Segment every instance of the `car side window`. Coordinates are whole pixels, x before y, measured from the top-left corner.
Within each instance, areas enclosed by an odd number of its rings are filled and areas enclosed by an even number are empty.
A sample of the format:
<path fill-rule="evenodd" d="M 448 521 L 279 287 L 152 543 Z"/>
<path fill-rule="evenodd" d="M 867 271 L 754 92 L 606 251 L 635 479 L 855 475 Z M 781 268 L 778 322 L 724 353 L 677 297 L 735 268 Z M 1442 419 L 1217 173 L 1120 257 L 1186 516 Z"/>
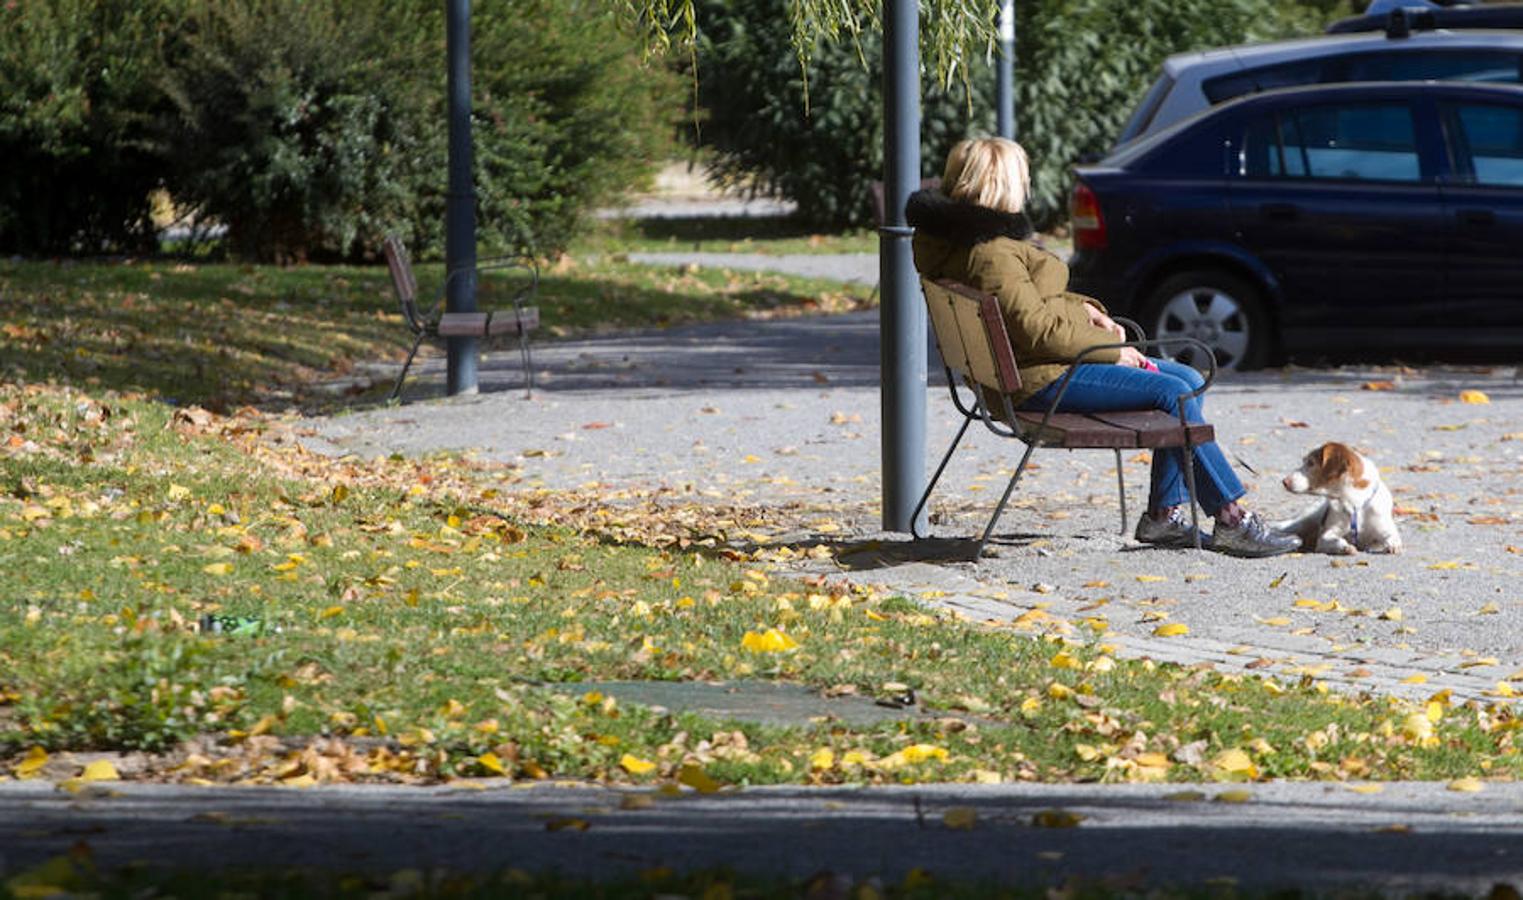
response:
<path fill-rule="evenodd" d="M 1460 127 L 1463 147 L 1467 149 L 1471 167 L 1470 180 L 1474 184 L 1523 187 L 1523 110 L 1517 107 L 1479 104 L 1464 104 L 1455 106 L 1454 113 Z"/>
<path fill-rule="evenodd" d="M 1332 80 L 1365 81 L 1459 80 L 1498 83 L 1519 83 L 1523 56 L 1515 52 L 1478 50 L 1457 50 L 1439 51 L 1424 49 L 1418 51 L 1367 53 L 1349 57 L 1342 64 L 1345 68 Z"/>
<path fill-rule="evenodd" d="M 1276 88 L 1315 84 L 1328 80 L 1324 73 L 1325 61 L 1322 57 L 1307 60 L 1295 61 L 1228 74 L 1205 80 L 1202 84 L 1202 90 L 1212 105 L 1246 94 L 1265 91 Z"/>
<path fill-rule="evenodd" d="M 1422 180 L 1411 107 L 1400 102 L 1327 105 L 1274 112 L 1247 126 L 1241 147 L 1240 173 L 1248 177 L 1298 177 L 1413 182 Z"/>

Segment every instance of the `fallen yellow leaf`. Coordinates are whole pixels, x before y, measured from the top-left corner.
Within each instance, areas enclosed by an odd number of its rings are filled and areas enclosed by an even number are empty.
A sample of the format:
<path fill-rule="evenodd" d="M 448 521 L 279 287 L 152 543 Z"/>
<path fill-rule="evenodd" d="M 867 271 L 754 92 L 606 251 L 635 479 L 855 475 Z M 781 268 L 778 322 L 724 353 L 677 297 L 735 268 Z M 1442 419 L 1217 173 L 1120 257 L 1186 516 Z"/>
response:
<path fill-rule="evenodd" d="M 230 574 L 233 570 L 233 564 L 226 562 L 219 562 L 206 565 L 203 567 L 202 571 L 209 575 L 224 576 Z"/>
<path fill-rule="evenodd" d="M 627 772 L 634 775 L 645 775 L 657 769 L 657 763 L 626 753 L 620 758 L 620 766 Z"/>
<path fill-rule="evenodd" d="M 1451 781 L 1447 786 L 1448 790 L 1459 792 L 1478 792 L 1482 790 L 1484 785 L 1479 779 L 1472 777 L 1464 777 Z"/>
<path fill-rule="evenodd" d="M 1459 398 L 1462 403 L 1479 405 L 1490 403 L 1489 396 L 1480 390 L 1469 389 L 1460 392 Z"/>
<path fill-rule="evenodd" d="M 1244 750 L 1233 748 L 1221 752 L 1211 759 L 1209 765 L 1221 773 L 1231 776 L 1238 776 L 1250 778 L 1257 778 L 1259 771 L 1251 758 Z"/>
<path fill-rule="evenodd" d="M 743 636 L 741 644 L 744 649 L 756 653 L 778 653 L 792 651 L 799 646 L 797 641 L 775 628 L 770 628 L 760 634 L 749 631 Z"/>
<path fill-rule="evenodd" d="M 954 830 L 972 830 L 975 826 L 978 818 L 976 808 L 962 806 L 947 809 L 943 814 L 942 819 L 947 828 Z"/>
<path fill-rule="evenodd" d="M 1164 637 L 1180 636 L 1189 633 L 1189 627 L 1182 623 L 1170 623 L 1161 625 L 1154 629 L 1153 636 Z"/>
<path fill-rule="evenodd" d="M 14 769 L 15 776 L 20 780 L 24 780 L 36 777 L 39 771 L 49 761 L 49 755 L 41 746 L 34 746 Z"/>
<path fill-rule="evenodd" d="M 112 762 L 108 760 L 98 760 L 85 766 L 79 777 L 81 781 L 89 782 L 104 781 L 113 781 L 120 780 L 120 774 Z"/>
<path fill-rule="evenodd" d="M 1384 791 L 1384 785 L 1377 783 L 1362 783 L 1364 784 L 1347 785 L 1347 790 L 1361 794 L 1375 794 Z"/>
<path fill-rule="evenodd" d="M 722 786 L 719 782 L 707 775 L 702 768 L 694 764 L 687 764 L 682 767 L 678 776 L 678 781 L 682 784 L 693 788 L 699 792 L 705 794 L 714 793 L 720 790 Z"/>

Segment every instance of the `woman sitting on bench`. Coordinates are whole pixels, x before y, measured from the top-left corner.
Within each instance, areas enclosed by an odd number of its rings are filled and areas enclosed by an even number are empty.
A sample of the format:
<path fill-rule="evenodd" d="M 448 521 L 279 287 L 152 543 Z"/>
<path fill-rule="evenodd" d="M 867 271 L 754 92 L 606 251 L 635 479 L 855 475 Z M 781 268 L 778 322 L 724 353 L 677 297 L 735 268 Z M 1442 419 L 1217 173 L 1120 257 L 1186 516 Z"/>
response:
<path fill-rule="evenodd" d="M 1051 405 L 1063 373 L 1082 350 L 1093 345 L 1126 341 L 1124 330 L 1108 316 L 1100 301 L 1067 291 L 1069 269 L 1061 259 L 1028 241 L 1034 230 L 1022 211 L 1029 191 L 1029 168 L 1025 151 L 1013 141 L 995 138 L 960 141 L 949 154 L 940 190 L 920 190 L 910 197 L 905 214 L 914 229 L 914 264 L 922 277 L 954 280 L 997 297 L 1019 369 L 1022 392 L 1014 398 L 1022 409 L 1039 410 Z M 1204 381 L 1195 368 L 1167 359 L 1150 359 L 1131 346 L 1094 353 L 1095 363 L 1079 364 L 1062 398 L 1060 412 L 1104 412 L 1155 408 L 1177 414 L 1177 397 L 1200 388 Z M 1217 444 L 1209 441 L 1194 448 L 1194 464 L 1201 505 L 1217 521 L 1209 547 L 1223 553 L 1248 557 L 1272 556 L 1298 549 L 1299 538 L 1273 530 L 1237 502 L 1246 492 Z M 1149 504 L 1134 533 L 1139 542 L 1174 547 L 1194 546 L 1195 535 L 1186 506 L 1189 496 L 1183 470 L 1185 455 L 1179 447 L 1154 450 Z M 1204 423 L 1201 396 L 1186 401 L 1185 416 L 1190 423 Z"/>

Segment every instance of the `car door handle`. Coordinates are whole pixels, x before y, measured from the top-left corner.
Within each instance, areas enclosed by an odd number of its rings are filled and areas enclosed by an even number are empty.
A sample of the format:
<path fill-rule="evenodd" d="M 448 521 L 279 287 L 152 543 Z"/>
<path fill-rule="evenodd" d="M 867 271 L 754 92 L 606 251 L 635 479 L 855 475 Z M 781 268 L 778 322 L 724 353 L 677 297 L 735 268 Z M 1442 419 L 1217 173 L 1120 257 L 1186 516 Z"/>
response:
<path fill-rule="evenodd" d="M 1496 220 L 1494 211 L 1481 209 L 1462 209 L 1457 212 L 1458 219 L 1461 224 L 1475 226 L 1490 226 L 1495 224 Z"/>
<path fill-rule="evenodd" d="M 1265 203 L 1260 206 L 1261 215 L 1266 219 L 1287 220 L 1295 219 L 1299 213 L 1299 209 L 1297 205 L 1289 203 Z"/>

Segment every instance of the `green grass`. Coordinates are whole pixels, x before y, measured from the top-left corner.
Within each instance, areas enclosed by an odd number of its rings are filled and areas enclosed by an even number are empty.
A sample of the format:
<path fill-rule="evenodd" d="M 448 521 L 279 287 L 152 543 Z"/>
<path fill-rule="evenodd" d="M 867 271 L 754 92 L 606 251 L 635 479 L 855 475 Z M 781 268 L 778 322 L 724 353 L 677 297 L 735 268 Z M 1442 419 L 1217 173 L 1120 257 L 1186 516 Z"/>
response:
<path fill-rule="evenodd" d="M 241 405 L 331 407 L 340 402 L 308 390 L 313 382 L 343 376 L 365 361 L 399 362 L 410 342 L 383 267 L 311 266 L 287 268 L 153 261 L 59 263 L 0 261 L 0 378 L 144 393 L 176 402 L 227 410 Z M 616 328 L 640 328 L 733 317 L 791 315 L 852 308 L 864 302 L 869 290 L 828 281 L 709 269 L 690 271 L 569 257 L 545 271 L 536 301 L 543 321 L 538 340 Z M 484 277 L 478 299 L 482 309 L 507 304 L 508 279 Z M 419 266 L 419 279 L 426 296 L 439 285 L 441 266 Z"/>
<path fill-rule="evenodd" d="M 688 251 L 771 254 L 830 254 L 879 252 L 879 238 L 874 230 L 865 228 L 837 234 L 822 233 L 789 217 L 675 217 L 640 219 L 612 219 L 599 221 L 572 248 L 573 253 L 681 252 Z"/>
<path fill-rule="evenodd" d="M 615 508 L 601 495 L 523 490 L 512 471 L 455 459 L 330 460 L 302 453 L 278 420 L 244 416 L 201 423 L 153 402 L 53 388 L 0 386 L 0 710 L 0 773 L 28 774 L 26 754 L 87 749 L 180 752 L 174 777 L 297 783 L 334 778 L 565 777 L 634 782 L 740 783 L 959 780 L 1251 780 L 1257 778 L 1436 778 L 1520 774 L 1511 713 L 1438 699 L 1426 706 L 1327 694 L 1309 681 L 1299 684 L 1114 659 L 1097 620 L 1084 627 L 1032 614 L 1016 628 L 994 628 L 929 613 L 906 599 L 781 579 L 767 563 L 810 548 L 747 544 L 756 514 L 631 497 Z M 594 693 L 551 691 L 549 683 L 618 679 L 699 680 L 774 679 L 877 696 L 910 690 L 947 717 L 858 728 L 834 721 L 793 728 L 727 724 L 621 705 Z M 197 633 L 205 613 L 256 616 L 269 630 L 250 636 Z M 317 749 L 292 750 L 274 737 L 335 739 Z"/>

